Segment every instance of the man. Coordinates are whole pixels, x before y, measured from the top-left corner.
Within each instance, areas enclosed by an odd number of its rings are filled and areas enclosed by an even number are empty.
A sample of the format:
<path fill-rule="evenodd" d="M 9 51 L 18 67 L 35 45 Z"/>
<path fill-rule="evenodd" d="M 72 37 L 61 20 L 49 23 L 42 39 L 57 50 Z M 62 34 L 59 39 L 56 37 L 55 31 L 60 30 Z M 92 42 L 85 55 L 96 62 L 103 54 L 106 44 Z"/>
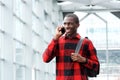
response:
<path fill-rule="evenodd" d="M 97 71 L 99 66 L 99 64 L 98 59 L 96 54 L 96 50 L 93 45 L 91 41 L 90 40 L 86 38 L 83 40 L 81 48 L 78 54 L 76 53 L 75 52 L 76 46 L 81 37 L 77 32 L 77 28 L 79 27 L 79 21 L 78 17 L 74 14 L 69 14 L 67 15 L 66 15 L 63 22 L 64 22 L 62 26 L 58 26 L 56 29 L 56 33 L 53 38 L 52 40 L 43 54 L 43 60 L 44 62 L 48 62 L 52 60 L 55 56 L 56 58 L 56 80 L 88 80 L 88 77 L 86 73 L 85 68 L 87 68 L 92 69 Z M 65 29 L 65 31 L 64 36 L 62 32 L 63 31 L 61 31 L 64 26 Z"/>

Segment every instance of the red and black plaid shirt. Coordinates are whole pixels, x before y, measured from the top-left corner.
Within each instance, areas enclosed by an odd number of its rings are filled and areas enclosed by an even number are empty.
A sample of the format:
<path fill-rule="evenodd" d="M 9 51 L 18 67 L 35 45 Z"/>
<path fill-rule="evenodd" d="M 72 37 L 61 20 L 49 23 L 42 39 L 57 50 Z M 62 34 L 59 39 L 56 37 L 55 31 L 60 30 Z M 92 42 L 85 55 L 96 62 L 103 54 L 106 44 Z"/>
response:
<path fill-rule="evenodd" d="M 88 67 L 86 68 L 97 70 L 98 68 L 98 63 L 99 65 L 98 59 L 96 54 L 96 50 L 93 45 L 91 41 L 90 40 L 85 38 L 82 44 L 82 46 L 79 52 L 79 54 L 80 54 L 88 59 L 87 63 L 83 63 L 73 62 L 71 59 L 71 53 L 75 52 L 75 49 L 80 38 L 80 35 L 78 34 L 71 38 L 68 38 L 64 36 L 60 37 L 59 40 L 55 41 L 57 40 L 52 40 L 50 44 L 49 43 L 48 47 L 43 54 L 43 58 L 44 62 L 48 62 L 52 60 L 55 56 L 56 58 L 56 80 L 88 80 L 88 78 L 84 70 L 85 67 Z"/>

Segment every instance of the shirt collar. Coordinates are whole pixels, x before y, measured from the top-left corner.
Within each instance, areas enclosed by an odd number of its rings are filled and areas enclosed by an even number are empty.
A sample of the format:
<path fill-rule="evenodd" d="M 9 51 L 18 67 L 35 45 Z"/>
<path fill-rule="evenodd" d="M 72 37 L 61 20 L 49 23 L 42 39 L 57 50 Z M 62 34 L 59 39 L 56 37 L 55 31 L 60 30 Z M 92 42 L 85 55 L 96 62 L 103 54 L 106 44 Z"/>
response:
<path fill-rule="evenodd" d="M 65 33 L 65 39 L 80 39 L 81 36 L 77 33 L 73 34 L 73 35 L 68 37 Z"/>

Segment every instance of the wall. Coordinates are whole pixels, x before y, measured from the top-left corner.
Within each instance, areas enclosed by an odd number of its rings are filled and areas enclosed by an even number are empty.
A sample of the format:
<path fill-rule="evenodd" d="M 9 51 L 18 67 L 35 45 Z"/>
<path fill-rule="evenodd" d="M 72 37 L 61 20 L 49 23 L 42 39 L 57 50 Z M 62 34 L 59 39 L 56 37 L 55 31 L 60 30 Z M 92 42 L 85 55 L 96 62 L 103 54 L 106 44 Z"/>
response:
<path fill-rule="evenodd" d="M 57 25 L 62 19 L 62 14 L 61 14 L 59 6 L 57 6 L 57 2 L 54 0 L 0 0 L 0 80 L 47 80 L 50 78 L 51 80 L 55 80 L 55 60 L 54 60 L 48 64 L 43 63 L 42 58 L 42 54 L 44 50 L 54 34 L 55 28 Z"/>

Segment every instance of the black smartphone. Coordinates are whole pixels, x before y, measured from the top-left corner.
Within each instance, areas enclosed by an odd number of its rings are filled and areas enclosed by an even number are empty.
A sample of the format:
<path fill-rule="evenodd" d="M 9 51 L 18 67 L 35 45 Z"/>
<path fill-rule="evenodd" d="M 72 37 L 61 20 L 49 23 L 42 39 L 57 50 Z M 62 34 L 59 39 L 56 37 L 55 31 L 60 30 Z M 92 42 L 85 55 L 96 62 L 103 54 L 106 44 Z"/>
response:
<path fill-rule="evenodd" d="M 61 29 L 62 34 L 66 33 L 65 32 L 65 28 L 64 27 L 62 28 Z"/>

